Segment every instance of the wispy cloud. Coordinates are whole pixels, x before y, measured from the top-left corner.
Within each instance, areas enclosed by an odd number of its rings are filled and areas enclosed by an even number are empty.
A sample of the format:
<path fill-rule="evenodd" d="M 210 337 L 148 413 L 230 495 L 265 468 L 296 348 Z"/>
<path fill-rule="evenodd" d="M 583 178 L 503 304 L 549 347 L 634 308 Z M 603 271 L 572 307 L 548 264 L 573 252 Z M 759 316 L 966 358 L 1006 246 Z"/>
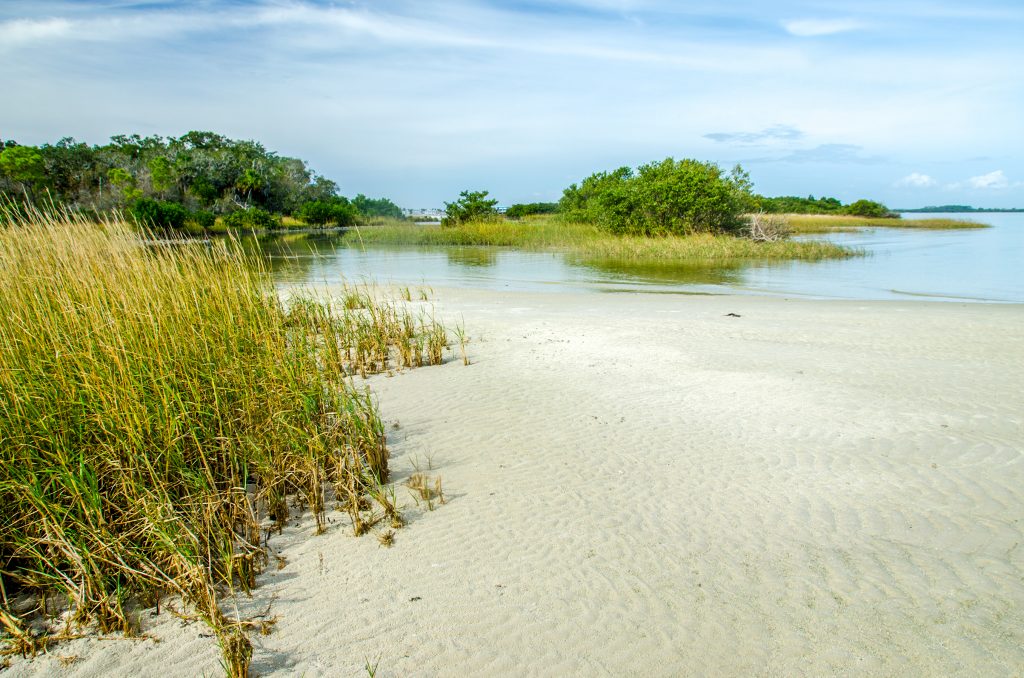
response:
<path fill-rule="evenodd" d="M 863 29 L 865 26 L 861 21 L 847 18 L 831 19 L 820 19 L 808 18 L 781 21 L 783 28 L 792 35 L 800 37 L 813 37 L 830 35 Z"/>
<path fill-rule="evenodd" d="M 935 186 L 937 182 L 930 175 L 914 172 L 906 176 L 895 182 L 895 186 L 899 187 L 920 188 L 927 188 Z"/>
<path fill-rule="evenodd" d="M 752 144 L 770 141 L 786 141 L 799 140 L 805 136 L 803 131 L 793 126 L 779 124 L 761 130 L 757 132 L 717 132 L 705 134 L 702 137 L 721 143 Z"/>
<path fill-rule="evenodd" d="M 996 170 L 989 173 L 969 178 L 967 182 L 972 188 L 986 190 L 995 190 L 1008 188 L 1011 182 L 1002 170 Z"/>
<path fill-rule="evenodd" d="M 865 155 L 861 146 L 852 144 L 830 143 L 804 149 L 798 149 L 781 156 L 749 159 L 745 162 L 751 163 L 762 162 L 838 164 L 846 165 L 855 164 L 876 164 L 886 161 L 882 156 Z"/>
<path fill-rule="evenodd" d="M 239 138 L 257 138 L 284 154 L 301 156 L 350 191 L 393 195 L 398 201 L 436 205 L 470 185 L 481 185 L 508 201 L 553 191 L 593 171 L 670 156 L 763 163 L 753 174 L 759 189 L 780 194 L 839 193 L 899 202 L 902 195 L 933 187 L 924 177 L 945 176 L 954 157 L 964 198 L 990 195 L 1024 202 L 1016 177 L 1024 175 L 1024 138 L 1018 133 L 1024 94 L 1015 64 L 1024 62 L 1024 10 L 1009 0 L 889 0 L 678 2 L 667 0 L 439 0 L 430 3 L 397 0 L 3 0 L 0 4 L 0 67 L 5 92 L 1 133 L 24 143 L 51 142 L 65 135 L 100 144 L 113 133 L 179 134 L 191 129 L 212 129 Z M 877 170 L 875 165 L 890 162 L 901 169 Z M 851 44 L 870 32 L 870 44 Z"/>
<path fill-rule="evenodd" d="M 62 18 L 48 18 L 46 19 L 17 19 L 0 22 L 0 44 L 12 48 L 38 41 L 64 36 L 70 34 L 72 27 L 72 22 Z"/>

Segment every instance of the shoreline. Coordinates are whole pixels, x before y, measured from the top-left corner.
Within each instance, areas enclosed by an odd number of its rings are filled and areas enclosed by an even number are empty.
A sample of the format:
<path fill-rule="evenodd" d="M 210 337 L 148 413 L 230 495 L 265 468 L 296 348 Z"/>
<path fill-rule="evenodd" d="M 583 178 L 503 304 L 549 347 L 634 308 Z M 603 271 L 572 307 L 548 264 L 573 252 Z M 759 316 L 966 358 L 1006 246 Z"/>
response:
<path fill-rule="evenodd" d="M 251 600 L 238 600 L 243 615 L 269 611 L 279 619 L 271 635 L 254 637 L 253 672 L 262 675 L 357 675 L 377 662 L 377 675 L 831 675 L 1009 675 L 1024 663 L 1024 524 L 1024 393 L 1024 315 L 1022 305 L 883 300 L 819 300 L 747 295 L 588 294 L 568 291 L 510 292 L 433 287 L 438 318 L 467 327 L 470 366 L 462 366 L 456 347 L 445 365 L 367 379 L 388 426 L 393 469 L 410 521 L 387 550 L 371 538 L 354 539 L 338 514 L 326 534 L 315 538 L 305 517 L 269 543 L 287 564 L 267 568 Z M 63 644 L 31 663 L 15 659 L 9 675 L 189 675 L 218 672 L 216 644 L 202 625 L 187 625 L 165 612 L 151 632 L 163 642 L 81 640 Z M 429 459 L 450 501 L 433 511 L 417 508 L 399 483 Z M 55 655 L 82 657 L 63 668 Z"/>

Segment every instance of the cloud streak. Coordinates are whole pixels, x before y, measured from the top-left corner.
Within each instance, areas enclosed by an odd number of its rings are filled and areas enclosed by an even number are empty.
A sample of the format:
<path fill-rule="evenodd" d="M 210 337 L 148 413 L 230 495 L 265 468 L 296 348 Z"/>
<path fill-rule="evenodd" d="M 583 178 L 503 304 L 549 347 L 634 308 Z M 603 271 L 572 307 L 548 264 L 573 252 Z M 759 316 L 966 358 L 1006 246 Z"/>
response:
<path fill-rule="evenodd" d="M 777 124 L 757 132 L 718 132 L 703 134 L 704 138 L 721 143 L 750 144 L 757 144 L 762 142 L 781 141 L 792 141 L 801 139 L 806 135 L 799 129 L 789 125 Z"/>
<path fill-rule="evenodd" d="M 782 26 L 789 34 L 799 37 L 815 37 L 832 35 L 859 30 L 865 27 L 863 23 L 853 19 L 844 18 L 840 19 L 796 19 L 783 21 Z"/>

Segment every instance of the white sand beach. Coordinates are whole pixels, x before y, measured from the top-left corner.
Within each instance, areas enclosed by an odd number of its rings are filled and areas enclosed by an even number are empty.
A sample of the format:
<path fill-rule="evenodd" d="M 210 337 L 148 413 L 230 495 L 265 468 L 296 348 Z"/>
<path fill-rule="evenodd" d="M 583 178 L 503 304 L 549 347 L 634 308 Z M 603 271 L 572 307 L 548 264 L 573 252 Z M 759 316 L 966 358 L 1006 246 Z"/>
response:
<path fill-rule="evenodd" d="M 399 485 L 409 523 L 386 549 L 372 536 L 354 538 L 341 512 L 321 537 L 303 517 L 269 542 L 284 564 L 273 559 L 252 599 L 239 599 L 240 613 L 278 618 L 271 634 L 255 637 L 254 675 L 365 676 L 374 665 L 378 676 L 1008 676 L 1024 674 L 1024 309 L 1020 305 L 794 300 L 772 297 L 500 292 L 447 289 L 435 291 L 436 312 L 450 324 L 465 321 L 471 366 L 463 366 L 456 350 L 447 364 L 369 379 L 388 425 L 394 478 L 400 484 L 415 467 L 442 478 L 448 503 L 427 512 Z M 206 626 L 164 614 L 145 618 L 149 640 L 70 640 L 33 661 L 15 659 L 8 676 L 183 676 L 220 674 L 218 649 Z"/>

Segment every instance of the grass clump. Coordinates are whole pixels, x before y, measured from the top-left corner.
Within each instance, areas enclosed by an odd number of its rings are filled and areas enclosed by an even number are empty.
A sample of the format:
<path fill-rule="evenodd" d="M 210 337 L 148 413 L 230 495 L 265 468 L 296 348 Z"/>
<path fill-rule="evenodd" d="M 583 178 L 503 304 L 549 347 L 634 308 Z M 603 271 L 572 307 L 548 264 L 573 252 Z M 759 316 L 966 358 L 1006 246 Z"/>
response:
<path fill-rule="evenodd" d="M 600 235 L 599 229 L 595 226 L 562 221 L 548 216 L 518 220 L 493 219 L 465 222 L 454 226 L 422 225 L 405 222 L 393 222 L 356 229 L 346 234 L 346 240 L 351 244 L 383 244 L 433 246 L 494 246 L 541 250 L 562 248 Z"/>
<path fill-rule="evenodd" d="M 696 234 L 691 236 L 679 237 L 616 236 L 592 240 L 571 253 L 575 259 L 584 263 L 592 261 L 631 261 L 639 263 L 669 263 L 698 261 L 712 263 L 746 259 L 769 260 L 796 260 L 815 261 L 824 259 L 845 258 L 858 255 L 859 251 L 822 241 L 777 240 L 761 242 L 741 237 L 705 234 Z"/>
<path fill-rule="evenodd" d="M 824 233 L 855 230 L 868 227 L 878 227 L 941 230 L 974 229 L 991 227 L 989 224 L 973 221 L 945 218 L 907 219 L 903 218 L 878 218 L 841 215 L 787 214 L 785 217 L 791 231 L 795 233 Z"/>
<path fill-rule="evenodd" d="M 67 625 L 95 623 L 102 632 L 136 630 L 130 603 L 153 604 L 169 593 L 192 605 L 218 636 L 227 674 L 246 676 L 252 649 L 243 623 L 224 614 L 218 602 L 226 594 L 251 589 L 267 558 L 260 536 L 265 519 L 280 525 L 289 517 L 289 501 L 310 507 L 323 529 L 326 488 L 346 486 L 361 496 L 389 479 L 385 431 L 370 393 L 353 385 L 348 375 L 385 369 L 398 341 L 416 345 L 404 363 L 411 366 L 439 361 L 433 347 L 445 331 L 429 318 L 416 321 L 364 295 L 343 310 L 307 295 L 285 307 L 259 257 L 244 254 L 230 242 L 196 243 L 147 239 L 116 219 L 97 225 L 69 215 L 5 214 L 8 226 L 0 230 L 0 627 L 8 653 L 32 654 L 48 642 L 24 606 L 60 593 Z"/>
<path fill-rule="evenodd" d="M 735 260 L 797 260 L 812 261 L 860 256 L 860 251 L 823 241 L 789 240 L 781 237 L 768 241 L 733 235 L 702 233 L 687 235 L 666 235 L 656 236 L 611 234 L 594 225 L 567 221 L 559 217 L 542 216 L 518 221 L 494 221 L 474 222 L 446 228 L 408 224 L 398 224 L 382 227 L 360 229 L 358 236 L 363 244 L 382 244 L 452 246 L 481 245 L 513 247 L 537 251 L 562 251 L 579 263 L 607 261 L 633 262 L 646 264 L 707 262 L 714 263 Z M 357 234 L 351 233 L 345 237 L 349 243 L 356 243 Z"/>

